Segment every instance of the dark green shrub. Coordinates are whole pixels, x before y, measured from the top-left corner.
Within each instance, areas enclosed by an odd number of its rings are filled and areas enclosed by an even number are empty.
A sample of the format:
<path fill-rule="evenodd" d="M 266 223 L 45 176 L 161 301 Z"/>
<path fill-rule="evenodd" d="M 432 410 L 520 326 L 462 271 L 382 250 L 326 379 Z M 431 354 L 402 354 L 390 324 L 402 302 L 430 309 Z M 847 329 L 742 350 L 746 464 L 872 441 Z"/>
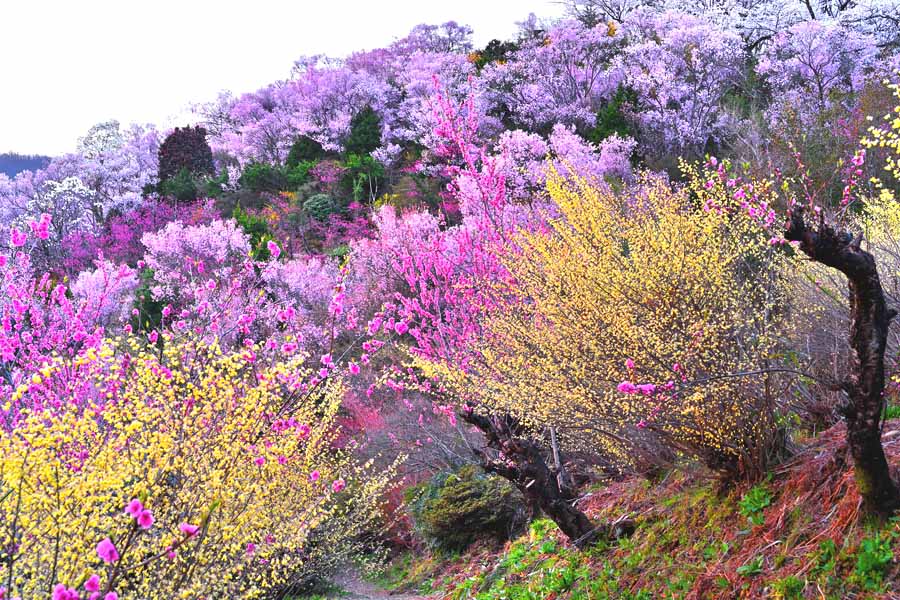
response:
<path fill-rule="evenodd" d="M 325 157 L 326 153 L 321 144 L 317 141 L 311 138 L 304 136 L 300 136 L 292 145 L 287 156 L 286 161 L 287 167 L 292 168 L 303 162 L 310 162 L 314 163 Z"/>
<path fill-rule="evenodd" d="M 474 65 L 480 71 L 487 65 L 496 62 L 508 60 L 512 54 L 518 50 L 518 44 L 512 41 L 503 41 L 496 39 L 492 39 L 482 50 L 478 51 L 474 54 Z"/>
<path fill-rule="evenodd" d="M 339 208 L 331 196 L 324 194 L 316 194 L 304 201 L 303 208 L 309 216 L 317 220 L 322 221 L 327 220 L 330 215 L 334 213 L 339 212 Z"/>
<path fill-rule="evenodd" d="M 135 301 L 134 305 L 138 312 L 132 316 L 130 322 L 135 332 L 160 330 L 162 321 L 162 311 L 167 302 L 163 300 L 154 300 L 151 289 L 155 285 L 153 269 L 145 268 L 140 273 L 139 277 L 140 283 L 135 292 Z"/>
<path fill-rule="evenodd" d="M 289 190 L 296 190 L 308 182 L 310 170 L 318 163 L 314 161 L 302 161 L 292 166 L 288 166 L 285 174 Z"/>
<path fill-rule="evenodd" d="M 353 116 L 350 123 L 350 131 L 344 143 L 344 150 L 346 154 L 367 155 L 381 145 L 381 119 L 372 107 L 367 105 Z"/>
<path fill-rule="evenodd" d="M 249 237 L 252 249 L 252 258 L 255 260 L 268 260 L 270 253 L 266 243 L 273 239 L 267 223 L 263 218 L 245 212 L 240 206 L 236 206 L 232 214 L 233 218 Z"/>
<path fill-rule="evenodd" d="M 266 192 L 277 192 L 288 188 L 288 182 L 284 170 L 280 167 L 266 163 L 252 162 L 246 166 L 239 180 L 239 184 L 243 187 L 257 193 Z"/>
<path fill-rule="evenodd" d="M 385 170 L 383 165 L 367 154 L 348 154 L 344 162 L 345 172 L 342 182 L 350 192 L 354 201 L 361 202 L 367 199 L 374 200 L 385 174 Z"/>
<path fill-rule="evenodd" d="M 162 196 L 173 198 L 181 202 L 190 202 L 195 200 L 199 197 L 198 182 L 196 178 L 184 167 L 173 177 L 161 180 L 159 184 L 159 191 Z"/>
<path fill-rule="evenodd" d="M 433 548 L 450 552 L 462 550 L 478 538 L 491 538 L 502 541 L 510 538 L 525 522 L 525 512 L 521 497 L 510 483 L 498 477 L 484 474 L 477 466 L 469 465 L 450 473 L 439 473 L 430 480 L 407 489 L 406 500 L 412 514 L 416 529 L 426 542 Z"/>
<path fill-rule="evenodd" d="M 596 114 L 596 121 L 594 127 L 587 131 L 585 137 L 593 143 L 598 144 L 611 135 L 616 134 L 622 137 L 630 136 L 635 137 L 631 126 L 626 117 L 625 112 L 628 106 L 636 103 L 637 97 L 634 91 L 620 86 L 609 102 L 604 105 Z"/>

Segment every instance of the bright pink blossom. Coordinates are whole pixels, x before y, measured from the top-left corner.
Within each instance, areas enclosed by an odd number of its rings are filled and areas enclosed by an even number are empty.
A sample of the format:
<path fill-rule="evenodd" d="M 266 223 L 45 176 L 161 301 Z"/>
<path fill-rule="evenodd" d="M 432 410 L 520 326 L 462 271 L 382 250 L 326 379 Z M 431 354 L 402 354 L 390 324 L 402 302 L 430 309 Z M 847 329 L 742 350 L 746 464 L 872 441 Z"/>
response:
<path fill-rule="evenodd" d="M 624 381 L 617 385 L 617 389 L 620 393 L 629 394 L 633 394 L 637 392 L 637 387 L 632 383 L 628 381 Z"/>
<path fill-rule="evenodd" d="M 148 509 L 144 509 L 137 515 L 136 520 L 140 528 L 147 530 L 152 526 L 154 522 L 154 518 L 151 513 Z"/>
<path fill-rule="evenodd" d="M 26 233 L 19 231 L 17 228 L 13 227 L 10 232 L 11 238 L 11 243 L 13 247 L 19 247 L 24 246 L 27 240 L 27 236 Z"/>
<path fill-rule="evenodd" d="M 96 548 L 97 555 L 105 562 L 110 563 L 116 562 L 119 558 L 119 553 L 111 540 L 107 537 L 100 542 Z"/>
<path fill-rule="evenodd" d="M 135 498 L 130 501 L 126 507 L 125 512 L 135 518 L 137 517 L 144 508 L 143 504 L 140 500 Z"/>
<path fill-rule="evenodd" d="M 184 522 L 179 525 L 179 530 L 190 537 L 196 535 L 200 528 L 198 526 L 185 522 Z"/>

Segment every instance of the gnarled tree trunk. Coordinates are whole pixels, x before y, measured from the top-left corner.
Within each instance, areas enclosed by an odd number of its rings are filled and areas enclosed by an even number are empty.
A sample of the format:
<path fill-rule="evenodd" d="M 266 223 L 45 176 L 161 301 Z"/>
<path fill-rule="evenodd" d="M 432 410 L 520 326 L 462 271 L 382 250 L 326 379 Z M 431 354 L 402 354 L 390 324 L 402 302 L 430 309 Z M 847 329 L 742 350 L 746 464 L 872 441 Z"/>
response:
<path fill-rule="evenodd" d="M 509 480 L 520 490 L 530 504 L 540 508 L 578 548 L 584 548 L 599 540 L 628 535 L 633 531 L 633 525 L 630 521 L 618 523 L 613 527 L 605 525 L 595 526 L 584 513 L 574 506 L 575 490 L 559 484 L 566 479 L 548 465 L 542 445 L 531 439 L 521 436 L 521 429 L 515 419 L 509 416 L 502 417 L 479 414 L 468 408 L 459 413 L 462 419 L 478 428 L 486 437 L 488 447 L 499 452 L 498 458 L 491 458 L 485 450 L 476 450 L 483 468 Z"/>
<path fill-rule="evenodd" d="M 856 481 L 867 511 L 886 516 L 900 507 L 900 492 L 891 477 L 881 441 L 881 420 L 885 374 L 884 357 L 889 324 L 897 312 L 888 309 L 878 274 L 874 257 L 860 248 L 861 236 L 855 239 L 847 232 L 835 230 L 820 217 L 818 226 L 814 229 L 807 225 L 802 209 L 793 209 L 785 239 L 800 242 L 800 249 L 813 260 L 838 270 L 848 278 L 850 305 L 850 360 L 848 377 L 842 386 L 848 396 L 848 401 L 840 409 L 846 420 L 848 445 L 853 461 Z"/>

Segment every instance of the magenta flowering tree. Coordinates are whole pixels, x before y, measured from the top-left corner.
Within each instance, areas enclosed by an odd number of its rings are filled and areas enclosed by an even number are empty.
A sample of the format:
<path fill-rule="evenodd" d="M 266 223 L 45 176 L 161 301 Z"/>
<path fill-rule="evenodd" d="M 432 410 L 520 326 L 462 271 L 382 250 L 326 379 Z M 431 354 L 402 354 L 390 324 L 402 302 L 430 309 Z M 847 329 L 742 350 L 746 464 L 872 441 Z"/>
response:
<path fill-rule="evenodd" d="M 22 247 L 10 253 L 0 252 L 0 395 L 5 401 L 0 407 L 0 422 L 6 431 L 14 427 L 20 418 L 20 405 L 9 400 L 13 390 L 33 377 L 58 356 L 71 357 L 89 348 L 96 347 L 102 339 L 104 329 L 91 318 L 111 304 L 108 297 L 99 290 L 91 300 L 97 304 L 89 308 L 83 301 L 69 299 L 66 286 L 56 281 L 47 274 L 36 274 L 29 259 L 27 243 L 23 240 Z M 115 289 L 117 274 L 111 274 L 111 287 Z"/>
<path fill-rule="evenodd" d="M 442 230 L 437 221 L 419 213 L 412 216 L 416 228 L 398 226 L 394 214 L 385 211 L 377 221 L 376 238 L 356 246 L 351 261 L 358 252 L 365 264 L 378 263 L 383 270 L 397 274 L 394 298 L 369 323 L 369 331 L 392 330 L 402 336 L 408 333 L 413 340 L 411 352 L 428 364 L 464 370 L 476 353 L 483 315 L 497 306 L 488 286 L 478 284 L 488 281 L 502 283 L 508 276 L 500 258 L 501 252 L 514 251 L 509 245 L 510 235 L 517 229 L 537 226 L 541 212 L 530 213 L 508 201 L 502 157 L 491 156 L 477 143 L 478 117 L 471 97 L 459 105 L 438 88 L 432 104 L 437 124 L 435 154 L 448 162 L 442 174 L 449 180 L 449 193 L 458 200 L 463 217 L 462 223 Z M 539 433 L 528 429 L 509 416 L 482 405 L 482 398 L 448 398 L 439 383 L 420 379 L 414 371 L 406 374 L 418 392 L 427 395 L 436 408 L 454 404 L 460 419 L 484 434 L 488 445 L 475 451 L 484 469 L 511 480 L 534 507 L 544 511 L 578 547 L 614 532 L 604 527 L 595 527 L 582 512 L 573 506 L 574 490 L 568 485 L 560 459 L 551 465 Z M 388 379 L 387 386 L 403 390 L 403 380 Z M 419 412 L 418 428 L 426 430 L 425 413 Z"/>
<path fill-rule="evenodd" d="M 82 271 L 71 285 L 71 292 L 78 305 L 84 306 L 82 318 L 99 326 L 105 327 L 123 323 L 129 319 L 134 301 L 134 294 L 139 284 L 136 271 L 126 265 L 113 263 L 100 257 L 95 262 L 96 266 L 94 270 Z"/>
<path fill-rule="evenodd" d="M 211 280 L 218 282 L 227 282 L 240 272 L 242 265 L 250 251 L 249 239 L 233 221 L 221 221 L 217 220 L 207 225 L 189 226 L 177 221 L 170 223 L 157 232 L 143 234 L 142 241 L 147 249 L 145 260 L 147 266 L 154 271 L 155 286 L 152 291 L 157 298 L 187 298 Z"/>
<path fill-rule="evenodd" d="M 174 205 L 153 200 L 146 200 L 140 207 L 109 217 L 98 231 L 83 230 L 70 233 L 62 238 L 60 265 L 64 271 L 73 275 L 91 267 L 95 258 L 101 254 L 110 261 L 135 267 L 142 259 L 146 249 L 141 240 L 144 234 L 156 232 L 170 222 L 179 221 L 187 225 L 196 225 L 207 224 L 218 218 L 219 214 L 211 201 L 200 201 L 192 205 L 186 204 Z"/>

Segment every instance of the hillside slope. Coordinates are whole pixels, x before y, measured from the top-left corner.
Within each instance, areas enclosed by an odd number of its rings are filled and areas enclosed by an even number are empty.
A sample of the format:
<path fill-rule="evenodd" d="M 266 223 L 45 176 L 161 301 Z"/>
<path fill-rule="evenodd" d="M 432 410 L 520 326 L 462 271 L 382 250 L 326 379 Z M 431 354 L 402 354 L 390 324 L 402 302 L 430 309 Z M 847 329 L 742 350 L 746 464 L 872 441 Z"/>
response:
<path fill-rule="evenodd" d="M 900 556 L 900 518 L 882 524 L 860 517 L 860 498 L 846 454 L 843 424 L 818 435 L 808 446 L 758 485 L 721 492 L 702 478 L 673 473 L 654 483 L 631 478 L 593 491 L 583 501 L 584 509 L 598 522 L 632 516 L 638 522 L 636 533 L 630 538 L 579 553 L 568 547 L 550 520 L 534 521 L 528 534 L 498 550 L 480 546 L 457 558 L 408 559 L 405 568 L 395 568 L 397 587 L 437 593 L 447 598 L 512 599 L 561 598 L 585 599 L 728 598 L 900 598 L 900 570 L 894 556 Z M 892 467 L 900 466 L 900 421 L 887 422 L 883 439 Z"/>

